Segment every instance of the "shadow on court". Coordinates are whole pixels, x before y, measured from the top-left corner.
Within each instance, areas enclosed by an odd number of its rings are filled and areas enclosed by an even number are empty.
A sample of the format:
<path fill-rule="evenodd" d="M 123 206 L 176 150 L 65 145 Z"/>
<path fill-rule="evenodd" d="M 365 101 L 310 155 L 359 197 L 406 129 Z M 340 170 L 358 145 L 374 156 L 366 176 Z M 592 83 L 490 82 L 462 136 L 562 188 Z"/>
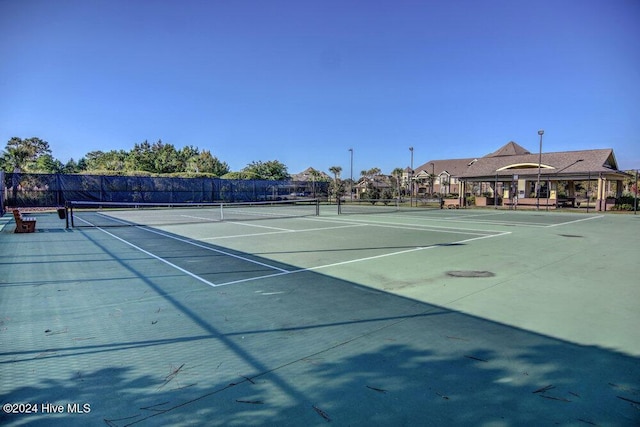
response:
<path fill-rule="evenodd" d="M 0 414 L 2 425 L 327 425 L 635 425 L 640 421 L 640 371 L 638 358 L 592 346 L 582 346 L 436 306 L 374 290 L 355 283 L 277 263 L 277 270 L 267 267 L 275 262 L 208 244 L 198 246 L 131 228 L 103 231 L 92 229 L 63 233 L 38 233 L 22 236 L 1 232 L 3 278 L 0 284 L 0 367 L 2 402 L 64 404 L 65 414 Z M 67 404 L 91 404 L 88 413 L 69 414 Z M 241 284 L 217 287 L 204 284 L 201 278 L 212 283 L 246 281 Z"/>

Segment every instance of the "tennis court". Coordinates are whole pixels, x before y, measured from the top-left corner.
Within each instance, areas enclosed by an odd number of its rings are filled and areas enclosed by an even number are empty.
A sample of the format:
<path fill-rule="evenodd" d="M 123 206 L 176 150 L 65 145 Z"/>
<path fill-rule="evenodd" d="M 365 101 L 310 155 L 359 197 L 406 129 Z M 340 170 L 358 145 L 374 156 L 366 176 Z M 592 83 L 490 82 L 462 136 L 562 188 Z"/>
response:
<path fill-rule="evenodd" d="M 328 425 L 637 425 L 640 418 L 640 342 L 636 261 L 638 244 L 628 237 L 637 235 L 640 219 L 632 215 L 602 215 L 527 211 L 410 209 L 393 212 L 338 214 L 335 206 L 311 205 L 280 210 L 260 208 L 256 217 L 211 205 L 193 209 L 77 209 L 70 228 L 54 213 L 36 213 L 38 233 L 13 235 L 13 220 L 3 216 L 0 237 L 3 277 L 0 286 L 0 369 L 2 403 L 63 405 L 63 413 L 0 414 L 0 421 L 7 425 Z M 72 413 L 76 405 L 90 404 L 90 412 Z"/>

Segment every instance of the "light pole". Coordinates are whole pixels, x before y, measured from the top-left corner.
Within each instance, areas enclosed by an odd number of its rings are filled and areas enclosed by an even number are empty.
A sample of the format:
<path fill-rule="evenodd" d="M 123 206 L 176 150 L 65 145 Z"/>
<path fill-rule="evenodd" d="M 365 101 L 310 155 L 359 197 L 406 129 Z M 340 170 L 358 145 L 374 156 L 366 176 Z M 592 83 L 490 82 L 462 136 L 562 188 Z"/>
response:
<path fill-rule="evenodd" d="M 350 153 L 350 200 L 353 201 L 353 148 L 351 148 L 348 150 Z"/>
<path fill-rule="evenodd" d="M 538 173 L 537 174 L 536 195 L 536 210 L 539 210 L 540 192 L 540 182 L 541 166 L 542 144 L 542 137 L 544 133 L 544 130 L 540 130 L 539 129 L 538 134 L 540 136 L 539 151 Z"/>
<path fill-rule="evenodd" d="M 414 148 L 413 147 L 409 147 L 410 152 L 411 156 L 410 167 L 409 181 L 410 197 L 410 206 L 414 206 L 412 205 L 413 193 L 413 172 L 414 174 L 413 167 L 413 152 Z"/>

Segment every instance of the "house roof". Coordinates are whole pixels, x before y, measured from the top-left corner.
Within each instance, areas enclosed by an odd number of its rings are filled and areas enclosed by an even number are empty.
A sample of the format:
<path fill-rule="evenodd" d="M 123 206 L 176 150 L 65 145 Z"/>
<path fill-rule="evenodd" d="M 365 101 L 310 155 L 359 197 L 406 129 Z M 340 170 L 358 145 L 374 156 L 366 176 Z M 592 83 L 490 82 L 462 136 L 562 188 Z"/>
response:
<path fill-rule="evenodd" d="M 511 141 L 496 151 L 485 156 L 486 157 L 500 157 L 507 156 L 520 155 L 531 154 L 530 152 L 518 144 L 512 141 Z"/>
<path fill-rule="evenodd" d="M 538 165 L 540 161 L 540 175 L 552 177 L 561 176 L 565 179 L 586 179 L 602 174 L 612 179 L 620 179 L 626 175 L 619 170 L 612 148 L 601 149 L 543 153 L 532 153 L 512 140 L 499 149 L 483 157 L 475 158 L 440 160 L 434 160 L 427 162 L 416 169 L 416 174 L 422 171 L 429 174 L 433 172 L 438 175 L 445 171 L 452 176 L 468 180 L 490 180 L 499 177 L 505 177 L 538 175 Z"/>
<path fill-rule="evenodd" d="M 292 181 L 307 181 L 314 180 L 314 171 L 317 173 L 315 180 L 318 181 L 329 181 L 332 179 L 329 175 L 322 171 L 318 171 L 311 167 L 310 167 L 299 173 L 292 175 Z"/>
<path fill-rule="evenodd" d="M 430 174 L 433 173 L 438 176 L 444 172 L 450 175 L 455 176 L 459 176 L 465 172 L 468 168 L 470 163 L 476 160 L 475 158 L 467 158 L 463 159 L 432 160 L 431 160 L 415 169 L 415 176 L 423 172 Z"/>
<path fill-rule="evenodd" d="M 538 163 L 540 163 L 540 176 L 554 176 L 560 174 L 565 178 L 575 174 L 575 179 L 590 175 L 595 176 L 601 173 L 606 174 L 622 174 L 617 168 L 617 164 L 612 149 L 599 149 L 595 150 L 586 150 L 535 154 L 531 153 L 507 156 L 492 156 L 480 158 L 466 169 L 459 177 L 464 178 L 483 178 L 500 176 L 527 175 L 538 174 Z"/>
<path fill-rule="evenodd" d="M 365 188 L 368 184 L 372 184 L 376 188 L 389 188 L 393 186 L 388 182 L 386 175 L 376 175 L 372 178 L 366 177 L 362 177 L 355 185 L 356 188 Z"/>

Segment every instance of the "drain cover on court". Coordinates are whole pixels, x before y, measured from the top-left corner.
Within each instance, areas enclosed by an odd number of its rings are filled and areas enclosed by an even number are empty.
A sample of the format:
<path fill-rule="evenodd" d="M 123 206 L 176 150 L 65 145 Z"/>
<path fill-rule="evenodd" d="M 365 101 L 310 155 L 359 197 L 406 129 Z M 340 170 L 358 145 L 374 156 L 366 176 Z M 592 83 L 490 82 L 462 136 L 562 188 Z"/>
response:
<path fill-rule="evenodd" d="M 449 271 L 446 273 L 448 276 L 455 277 L 491 277 L 495 276 L 495 273 L 487 271 L 477 271 L 473 270 L 469 271 L 461 270 L 463 271 Z"/>

